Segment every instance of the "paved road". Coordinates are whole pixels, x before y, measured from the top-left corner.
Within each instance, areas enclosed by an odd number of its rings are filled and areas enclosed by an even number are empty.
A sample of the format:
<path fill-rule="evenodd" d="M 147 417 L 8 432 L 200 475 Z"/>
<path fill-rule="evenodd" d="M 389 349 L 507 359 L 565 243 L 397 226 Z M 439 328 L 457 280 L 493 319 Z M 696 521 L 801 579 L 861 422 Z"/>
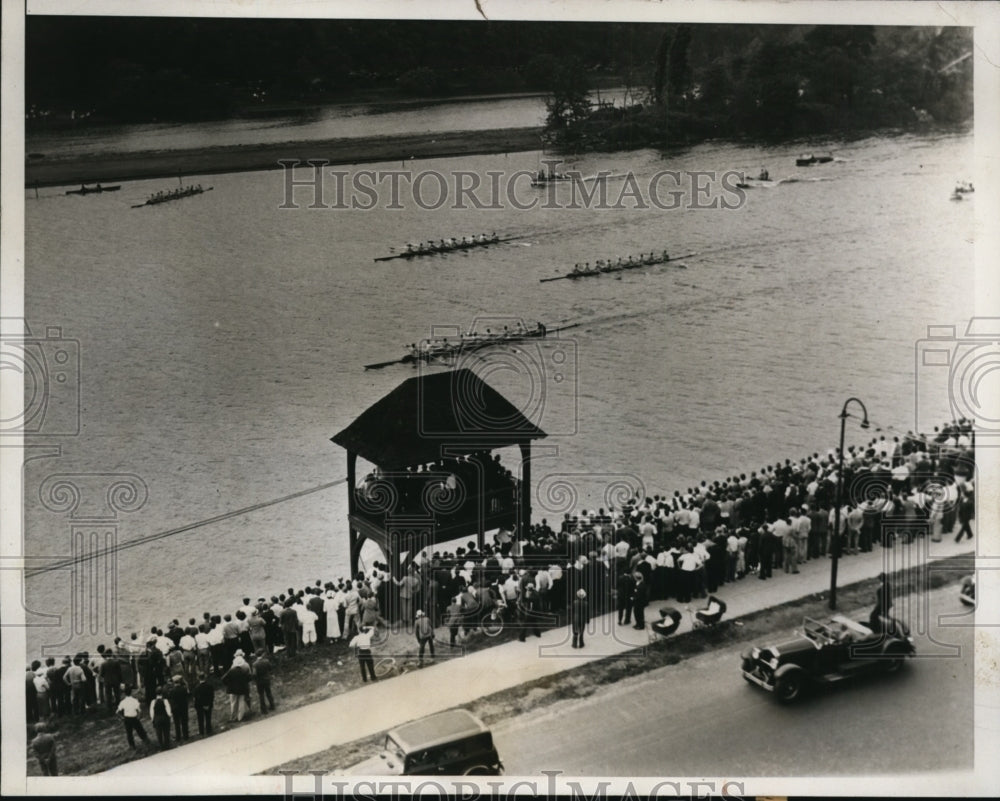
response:
<path fill-rule="evenodd" d="M 581 701 L 564 702 L 535 716 L 529 715 L 495 727 L 495 738 L 508 775 L 538 775 L 541 770 L 562 770 L 566 775 L 595 776 L 705 775 L 776 776 L 865 775 L 936 770 L 971 770 L 973 759 L 973 640 L 971 628 L 932 628 L 936 640 L 962 646 L 959 656 L 909 659 L 898 675 L 873 675 L 817 691 L 790 707 L 778 705 L 767 693 L 745 682 L 739 672 L 741 646 L 696 658 L 614 686 Z M 928 594 L 932 615 L 963 612 L 955 585 Z M 917 652 L 935 652 L 934 643 L 917 636 Z"/>

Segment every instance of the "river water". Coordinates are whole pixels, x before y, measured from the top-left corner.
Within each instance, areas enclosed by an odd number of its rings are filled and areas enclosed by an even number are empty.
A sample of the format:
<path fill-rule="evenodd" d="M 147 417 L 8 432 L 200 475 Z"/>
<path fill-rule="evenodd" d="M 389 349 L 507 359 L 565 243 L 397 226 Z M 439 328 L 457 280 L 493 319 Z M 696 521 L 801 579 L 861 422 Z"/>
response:
<path fill-rule="evenodd" d="M 52 325 L 80 346 L 81 433 L 47 440 L 62 452 L 30 461 L 25 470 L 26 553 L 34 557 L 70 556 L 74 529 L 86 533 L 90 514 L 124 544 L 343 479 L 346 454 L 328 439 L 415 371 L 407 365 L 366 372 L 362 365 L 402 355 L 402 345 L 432 334 L 431 326 L 497 325 L 512 320 L 583 323 L 544 347 L 487 351 L 473 365 L 550 435 L 534 468 L 536 520 L 604 502 L 624 485 L 667 492 L 836 445 L 839 408 L 850 395 L 862 398 L 877 425 L 914 427 L 915 346 L 930 324 L 960 324 L 973 314 L 973 201 L 948 202 L 955 180 L 971 175 L 973 137 L 941 134 L 881 136 L 850 142 L 759 147 L 715 141 L 662 155 L 651 151 L 588 155 L 567 165 L 584 174 L 633 172 L 641 187 L 659 170 L 704 171 L 769 167 L 772 178 L 801 178 L 747 191 L 738 209 L 692 208 L 690 186 L 676 208 L 583 208 L 421 209 L 404 193 L 401 209 L 280 209 L 286 180 L 279 171 L 200 177 L 213 192 L 156 207 L 129 209 L 170 182 L 132 182 L 116 193 L 78 198 L 55 188 L 26 196 L 26 316 L 36 336 Z M 28 646 L 90 647 L 107 640 L 105 615 L 114 607 L 118 630 L 146 629 L 178 616 L 232 610 L 240 599 L 343 575 L 347 561 L 346 488 L 341 484 L 121 550 L 108 582 L 113 592 L 91 601 L 66 569 L 29 578 L 26 603 L 35 614 L 63 615 L 31 630 Z M 375 263 L 371 260 L 406 242 L 484 231 L 525 235 L 520 240 L 463 255 Z M 698 251 L 682 268 L 663 266 L 581 280 L 538 283 L 580 262 L 665 248 L 676 254 Z M 412 170 L 503 172 L 537 169 L 540 153 L 517 153 L 411 163 Z M 99 485 L 111 474 L 137 475 L 148 493 L 135 508 L 109 509 Z M 92 498 L 82 498 L 75 519 L 44 482 L 54 474 L 71 474 Z M 921 390 L 921 423 L 951 418 L 944 380 Z M 808 169 L 793 166 L 798 150 L 833 146 L 839 160 Z M 566 206 L 570 186 L 556 186 L 553 206 Z M 521 203 L 539 194 L 521 181 L 516 192 Z M 605 184 L 613 201 L 626 182 L 613 177 Z M 862 433 L 851 423 L 848 442 L 861 442 Z M 69 615 L 74 603 L 98 615 Z"/>
<path fill-rule="evenodd" d="M 484 96 L 462 99 L 343 104 L 310 107 L 288 113 L 254 115 L 224 120 L 195 123 L 155 123 L 99 127 L 87 126 L 79 131 L 35 132 L 28 137 L 27 152 L 42 153 L 47 160 L 64 158 L 164 150 L 242 145 L 252 145 L 388 135 L 543 126 L 546 114 L 544 103 L 538 96 Z M 592 93 L 592 101 L 621 105 L 625 96 L 624 89 L 610 89 Z"/>

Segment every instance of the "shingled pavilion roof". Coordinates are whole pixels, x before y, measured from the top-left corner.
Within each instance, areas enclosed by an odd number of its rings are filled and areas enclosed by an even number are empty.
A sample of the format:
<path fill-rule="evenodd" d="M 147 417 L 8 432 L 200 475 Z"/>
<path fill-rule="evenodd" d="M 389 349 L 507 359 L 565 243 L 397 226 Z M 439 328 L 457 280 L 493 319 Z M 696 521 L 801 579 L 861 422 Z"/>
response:
<path fill-rule="evenodd" d="M 405 381 L 362 413 L 354 422 L 331 438 L 333 442 L 382 468 L 397 469 L 432 462 L 441 458 L 443 445 L 452 453 L 470 452 L 516 445 L 547 436 L 501 394 L 468 368 L 416 376 Z"/>

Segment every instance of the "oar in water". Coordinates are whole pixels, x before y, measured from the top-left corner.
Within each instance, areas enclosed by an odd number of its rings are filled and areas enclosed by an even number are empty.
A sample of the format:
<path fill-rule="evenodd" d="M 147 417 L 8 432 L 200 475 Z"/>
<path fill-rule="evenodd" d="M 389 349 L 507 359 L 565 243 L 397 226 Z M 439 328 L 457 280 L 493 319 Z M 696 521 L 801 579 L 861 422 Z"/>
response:
<path fill-rule="evenodd" d="M 406 354 L 403 357 L 387 361 L 365 365 L 364 370 L 375 369 L 380 369 L 391 365 L 408 363 L 416 361 L 416 357 L 412 354 Z"/>

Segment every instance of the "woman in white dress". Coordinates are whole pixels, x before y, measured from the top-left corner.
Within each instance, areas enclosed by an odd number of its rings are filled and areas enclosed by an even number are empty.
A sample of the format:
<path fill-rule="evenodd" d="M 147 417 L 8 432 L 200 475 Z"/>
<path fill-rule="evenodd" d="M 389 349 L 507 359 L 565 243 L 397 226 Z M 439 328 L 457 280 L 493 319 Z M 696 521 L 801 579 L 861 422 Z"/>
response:
<path fill-rule="evenodd" d="M 327 590 L 323 608 L 326 616 L 326 634 L 328 642 L 338 640 L 342 637 L 337 611 L 342 602 L 342 598 L 338 601 L 337 593 L 332 590 Z"/>

